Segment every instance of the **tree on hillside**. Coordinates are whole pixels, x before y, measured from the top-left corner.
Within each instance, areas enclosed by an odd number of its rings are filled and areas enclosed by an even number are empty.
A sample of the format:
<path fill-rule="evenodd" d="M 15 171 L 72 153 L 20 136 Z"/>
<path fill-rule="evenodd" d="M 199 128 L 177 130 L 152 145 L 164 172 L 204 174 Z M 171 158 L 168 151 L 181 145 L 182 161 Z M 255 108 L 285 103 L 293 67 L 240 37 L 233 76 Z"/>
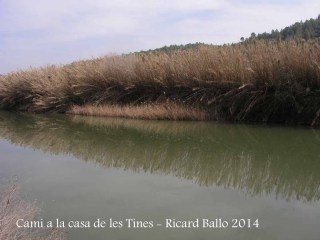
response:
<path fill-rule="evenodd" d="M 278 30 L 272 30 L 271 33 L 266 33 L 266 32 L 256 35 L 253 32 L 251 35 L 247 40 L 253 39 L 253 38 L 270 40 L 271 39 L 277 40 L 296 39 L 303 39 L 307 40 L 316 38 L 320 38 L 320 15 L 315 19 L 306 20 L 305 22 L 299 21 L 301 22 L 297 22 L 290 26 L 286 27 L 280 31 Z"/>

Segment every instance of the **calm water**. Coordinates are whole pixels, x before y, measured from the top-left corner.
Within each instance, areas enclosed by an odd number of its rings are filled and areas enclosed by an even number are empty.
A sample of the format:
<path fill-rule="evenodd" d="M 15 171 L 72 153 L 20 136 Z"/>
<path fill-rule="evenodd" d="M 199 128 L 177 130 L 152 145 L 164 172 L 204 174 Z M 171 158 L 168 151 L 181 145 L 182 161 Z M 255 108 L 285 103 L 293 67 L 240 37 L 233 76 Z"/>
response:
<path fill-rule="evenodd" d="M 296 129 L 288 127 L 269 127 L 193 122 L 140 121 L 132 120 L 61 116 L 26 115 L 2 112 L 0 116 L 0 182 L 2 186 L 14 178 L 18 178 L 22 198 L 31 201 L 36 199 L 43 209 L 39 219 L 50 220 L 58 218 L 66 222 L 72 220 L 86 220 L 94 222 L 97 218 L 107 221 L 111 218 L 119 221 L 128 218 L 151 221 L 163 225 L 148 229 L 129 229 L 125 227 L 118 229 L 69 229 L 68 239 L 193 239 L 320 239 L 320 130 Z M 234 219 L 259 219 L 259 227 L 215 229 L 173 229 L 164 227 L 167 217 L 179 220 L 212 219 L 221 218 L 230 222 Z"/>

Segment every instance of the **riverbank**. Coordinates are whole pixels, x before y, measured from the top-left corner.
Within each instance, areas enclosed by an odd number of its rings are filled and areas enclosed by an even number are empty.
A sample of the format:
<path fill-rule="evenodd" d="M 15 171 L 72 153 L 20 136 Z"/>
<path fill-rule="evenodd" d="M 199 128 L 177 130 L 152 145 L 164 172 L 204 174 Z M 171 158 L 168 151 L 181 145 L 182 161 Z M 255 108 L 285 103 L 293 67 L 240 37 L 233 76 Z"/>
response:
<path fill-rule="evenodd" d="M 105 57 L 92 60 L 75 62 L 64 66 L 51 66 L 23 71 L 14 72 L 0 77 L 0 109 L 34 112 L 47 112 L 74 113 L 86 115 L 115 116 L 150 119 L 193 120 L 217 120 L 298 124 L 314 126 L 320 126 L 320 41 L 301 41 L 295 40 L 279 42 L 256 40 L 239 44 L 219 46 L 203 46 L 193 49 L 173 52 L 168 54 L 160 52 Z"/>

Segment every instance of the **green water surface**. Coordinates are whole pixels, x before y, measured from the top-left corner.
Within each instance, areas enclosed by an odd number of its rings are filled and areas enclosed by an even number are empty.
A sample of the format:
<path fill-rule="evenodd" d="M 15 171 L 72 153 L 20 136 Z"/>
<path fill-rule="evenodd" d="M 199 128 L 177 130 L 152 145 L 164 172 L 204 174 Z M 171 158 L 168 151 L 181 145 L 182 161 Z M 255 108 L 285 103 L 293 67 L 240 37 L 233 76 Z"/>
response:
<path fill-rule="evenodd" d="M 30 201 L 36 200 L 43 210 L 37 218 L 46 221 L 58 219 L 66 223 L 70 221 L 88 221 L 92 224 L 98 218 L 107 222 L 108 227 L 97 229 L 92 226 L 86 229 L 70 228 L 67 234 L 68 239 L 162 239 L 259 239 L 318 240 L 320 235 L 320 130 L 273 126 L 273 127 L 205 122 L 181 122 L 132 120 L 56 115 L 32 115 L 0 112 L 0 184 L 4 185 L 17 178 L 21 189 L 20 194 L 21 198 Z M 185 220 L 199 220 L 200 224 L 199 228 L 166 228 L 166 219 Z M 226 228 L 202 228 L 202 219 L 222 219 L 231 224 Z M 128 228 L 125 219 L 153 222 L 153 228 Z M 251 227 L 232 228 L 233 219 L 251 221 Z M 115 221 L 124 221 L 124 228 L 109 228 L 110 218 Z M 259 228 L 252 225 L 258 218 Z"/>

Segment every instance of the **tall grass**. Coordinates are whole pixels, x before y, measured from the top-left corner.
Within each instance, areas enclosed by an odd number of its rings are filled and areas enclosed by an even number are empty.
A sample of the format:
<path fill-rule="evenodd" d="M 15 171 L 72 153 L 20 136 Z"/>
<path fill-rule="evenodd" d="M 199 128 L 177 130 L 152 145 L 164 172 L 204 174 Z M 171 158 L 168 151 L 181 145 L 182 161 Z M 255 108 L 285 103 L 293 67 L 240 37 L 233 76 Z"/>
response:
<path fill-rule="evenodd" d="M 104 104 L 133 105 L 170 102 L 204 108 L 208 113 L 211 119 L 235 120 L 239 121 L 292 122 L 314 125 L 319 125 L 320 105 L 320 96 L 319 92 L 320 80 L 320 45 L 319 41 L 290 40 L 281 42 L 263 41 L 253 41 L 241 44 L 220 46 L 204 46 L 193 50 L 175 51 L 169 54 L 164 53 L 134 54 L 119 56 L 104 57 L 86 61 L 80 61 L 62 66 L 51 66 L 23 71 L 13 72 L 0 77 L 0 109 L 10 109 L 37 112 L 65 112 L 73 105 L 91 104 L 96 105 Z"/>
<path fill-rule="evenodd" d="M 157 120 L 163 119 L 170 120 L 206 120 L 206 113 L 200 109 L 169 103 L 164 104 L 153 104 L 134 106 L 122 106 L 106 105 L 94 106 L 90 105 L 80 106 L 73 106 L 66 112 L 70 114 L 91 116 L 110 117 L 122 117 L 138 119 Z"/>

